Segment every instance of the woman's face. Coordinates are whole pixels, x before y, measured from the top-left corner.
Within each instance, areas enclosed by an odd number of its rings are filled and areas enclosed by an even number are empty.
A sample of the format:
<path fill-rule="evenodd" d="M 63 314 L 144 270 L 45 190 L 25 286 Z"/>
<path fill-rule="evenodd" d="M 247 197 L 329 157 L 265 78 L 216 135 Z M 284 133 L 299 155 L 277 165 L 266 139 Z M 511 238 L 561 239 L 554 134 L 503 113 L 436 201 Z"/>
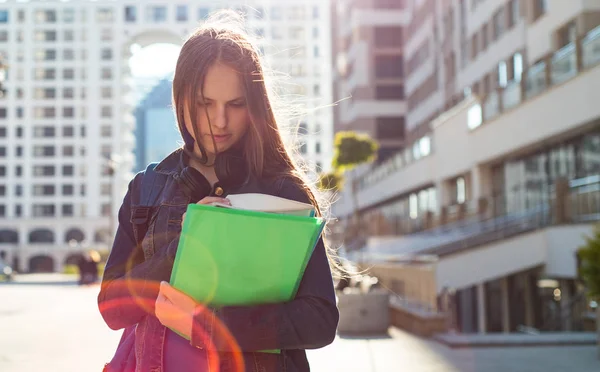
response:
<path fill-rule="evenodd" d="M 197 92 L 196 101 L 191 103 L 196 105 L 197 119 L 192 121 L 190 115 L 189 102 L 185 103 L 184 115 L 186 128 L 196 142 L 201 144 L 210 156 L 227 150 L 239 141 L 245 134 L 249 124 L 249 114 L 247 109 L 245 96 L 240 75 L 233 69 L 223 64 L 217 63 L 208 68 L 203 87 L 204 97 L 203 102 L 199 91 Z M 196 133 L 192 127 L 194 122 L 197 126 L 197 130 L 200 138 L 196 138 Z M 199 148 L 195 146 L 194 152 L 200 155 Z M 212 125 L 212 138 L 211 136 L 210 125 Z"/>

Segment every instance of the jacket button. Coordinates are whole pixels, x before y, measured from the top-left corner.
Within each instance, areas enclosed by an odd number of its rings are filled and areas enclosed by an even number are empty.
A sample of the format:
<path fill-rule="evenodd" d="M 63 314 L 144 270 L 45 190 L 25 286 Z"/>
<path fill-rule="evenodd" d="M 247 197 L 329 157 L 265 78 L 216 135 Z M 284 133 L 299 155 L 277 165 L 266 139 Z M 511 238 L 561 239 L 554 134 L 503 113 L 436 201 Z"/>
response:
<path fill-rule="evenodd" d="M 223 195 L 224 191 L 221 187 L 217 187 L 215 190 L 215 194 L 218 196 L 219 196 Z"/>

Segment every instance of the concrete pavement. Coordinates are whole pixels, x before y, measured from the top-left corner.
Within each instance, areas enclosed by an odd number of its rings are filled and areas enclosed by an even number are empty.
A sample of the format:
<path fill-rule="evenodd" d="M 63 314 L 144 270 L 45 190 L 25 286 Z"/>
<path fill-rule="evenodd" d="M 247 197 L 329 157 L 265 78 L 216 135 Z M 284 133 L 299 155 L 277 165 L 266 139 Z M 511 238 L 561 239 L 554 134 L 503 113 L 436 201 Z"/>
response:
<path fill-rule="evenodd" d="M 0 372 L 17 372 L 54 371 L 67 372 L 100 371 L 104 363 L 111 357 L 121 333 L 112 331 L 103 323 L 96 306 L 97 286 L 81 287 L 75 285 L 73 277 L 49 276 L 30 276 L 19 278 L 16 284 L 0 284 Z M 391 329 L 388 337 L 370 338 L 348 338 L 338 337 L 333 344 L 322 349 L 308 352 L 312 371 L 321 372 L 395 372 L 400 371 L 421 372 L 538 372 L 587 372 L 600 371 L 600 362 L 596 357 L 595 346 L 582 346 L 452 349 L 434 341 L 424 340 L 396 329 Z"/>

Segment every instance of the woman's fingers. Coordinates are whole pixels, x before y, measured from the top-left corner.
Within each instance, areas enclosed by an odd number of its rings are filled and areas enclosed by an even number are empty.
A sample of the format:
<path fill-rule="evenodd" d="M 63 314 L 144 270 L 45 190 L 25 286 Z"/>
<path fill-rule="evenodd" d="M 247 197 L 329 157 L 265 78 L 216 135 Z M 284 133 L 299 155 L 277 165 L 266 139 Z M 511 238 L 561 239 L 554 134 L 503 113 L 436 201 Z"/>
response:
<path fill-rule="evenodd" d="M 219 197 L 215 197 L 209 196 L 210 197 L 206 197 L 199 201 L 197 204 L 205 204 L 203 205 L 217 203 L 228 205 L 231 205 L 231 203 L 228 199 Z"/>

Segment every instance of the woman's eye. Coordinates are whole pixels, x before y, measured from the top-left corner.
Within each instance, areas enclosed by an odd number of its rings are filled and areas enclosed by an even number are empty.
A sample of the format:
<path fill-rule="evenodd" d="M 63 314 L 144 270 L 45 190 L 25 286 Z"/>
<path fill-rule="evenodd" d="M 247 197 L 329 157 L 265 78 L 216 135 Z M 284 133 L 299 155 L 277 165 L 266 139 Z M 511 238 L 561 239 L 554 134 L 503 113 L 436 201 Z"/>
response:
<path fill-rule="evenodd" d="M 237 108 L 245 107 L 246 103 L 244 102 L 233 102 L 235 103 L 230 103 L 230 106 Z"/>

